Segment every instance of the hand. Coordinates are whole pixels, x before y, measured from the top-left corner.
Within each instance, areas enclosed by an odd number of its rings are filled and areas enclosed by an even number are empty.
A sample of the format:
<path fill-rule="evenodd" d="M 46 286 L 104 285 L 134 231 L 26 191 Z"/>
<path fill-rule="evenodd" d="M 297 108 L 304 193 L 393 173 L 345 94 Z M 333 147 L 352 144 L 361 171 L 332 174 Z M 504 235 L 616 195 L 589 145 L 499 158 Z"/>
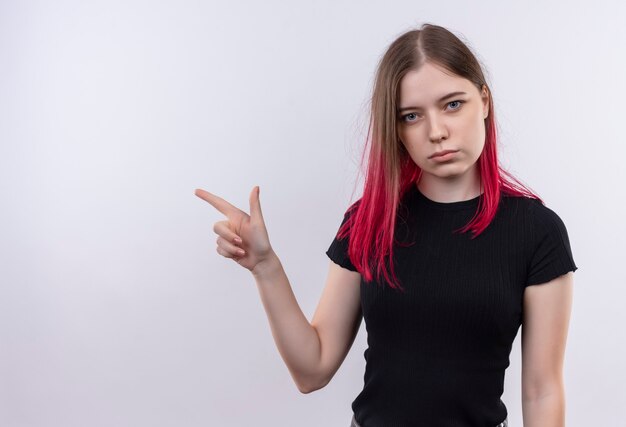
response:
<path fill-rule="evenodd" d="M 252 272 L 256 266 L 270 259 L 273 253 L 264 221 L 260 205 L 259 194 L 260 189 L 257 185 L 252 191 L 249 198 L 250 208 L 250 215 L 232 205 L 225 200 L 207 191 L 200 189 L 195 189 L 195 195 L 206 201 L 219 211 L 226 216 L 226 220 L 214 223 L 213 231 L 218 235 L 217 242 L 217 252 L 224 257 L 233 259 L 240 265 Z M 243 253 L 238 252 L 243 249 Z"/>

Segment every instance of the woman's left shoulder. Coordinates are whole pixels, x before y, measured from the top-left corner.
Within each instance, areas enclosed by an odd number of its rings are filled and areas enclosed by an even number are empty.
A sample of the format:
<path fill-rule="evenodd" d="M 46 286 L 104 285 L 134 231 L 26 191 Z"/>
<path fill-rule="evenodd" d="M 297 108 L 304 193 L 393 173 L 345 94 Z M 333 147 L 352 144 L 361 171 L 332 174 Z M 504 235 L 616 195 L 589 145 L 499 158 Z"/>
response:
<path fill-rule="evenodd" d="M 522 209 L 530 215 L 544 221 L 560 219 L 558 214 L 551 208 L 545 205 L 543 201 L 537 198 L 527 196 L 503 194 L 501 198 L 501 202 L 503 206 L 512 207 L 516 209 Z"/>
<path fill-rule="evenodd" d="M 560 216 L 553 208 L 548 206 L 542 201 L 538 199 L 532 198 L 527 198 L 528 210 L 529 214 L 534 220 L 542 223 L 548 225 L 556 226 L 560 228 L 564 226 L 563 221 Z"/>

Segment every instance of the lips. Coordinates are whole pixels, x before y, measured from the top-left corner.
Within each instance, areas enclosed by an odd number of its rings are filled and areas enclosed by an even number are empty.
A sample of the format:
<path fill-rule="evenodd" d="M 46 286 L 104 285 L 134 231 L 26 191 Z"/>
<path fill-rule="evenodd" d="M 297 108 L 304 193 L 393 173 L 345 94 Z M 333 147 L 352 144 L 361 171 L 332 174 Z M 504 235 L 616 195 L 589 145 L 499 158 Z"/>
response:
<path fill-rule="evenodd" d="M 429 157 L 430 158 L 438 157 L 444 155 L 448 153 L 450 153 L 458 151 L 459 150 L 443 150 L 445 151 L 441 151 L 434 154 Z"/>

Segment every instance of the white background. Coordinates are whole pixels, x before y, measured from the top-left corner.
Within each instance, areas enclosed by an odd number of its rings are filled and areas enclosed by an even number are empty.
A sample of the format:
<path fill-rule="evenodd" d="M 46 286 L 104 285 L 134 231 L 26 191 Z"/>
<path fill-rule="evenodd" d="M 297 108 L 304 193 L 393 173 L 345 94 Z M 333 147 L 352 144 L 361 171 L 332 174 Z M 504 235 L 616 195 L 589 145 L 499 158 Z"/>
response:
<path fill-rule="evenodd" d="M 568 426 L 621 425 L 626 404 L 624 323 L 625 160 L 626 38 L 624 2 L 464 2 L 378 1 L 232 2 L 108 0 L 88 1 L 1 1 L 0 15 L 0 425 L 9 427 L 104 426 L 349 426 L 351 403 L 363 386 L 365 338 L 364 324 L 344 364 L 327 387 L 305 396 L 297 390 L 275 346 L 253 277 L 248 271 L 217 253 L 213 225 L 224 216 L 193 194 L 195 188 L 205 188 L 249 212 L 249 192 L 257 184 L 272 245 L 280 257 L 304 313 L 310 320 L 320 297 L 330 262 L 325 253 L 350 202 L 360 197 L 357 175 L 376 63 L 389 44 L 403 32 L 428 22 L 445 26 L 468 42 L 483 64 L 494 96 L 502 164 L 539 194 L 566 224 L 578 269 L 565 365 Z M 507 372 L 504 397 L 511 427 L 521 427 L 520 352 L 518 333 Z"/>

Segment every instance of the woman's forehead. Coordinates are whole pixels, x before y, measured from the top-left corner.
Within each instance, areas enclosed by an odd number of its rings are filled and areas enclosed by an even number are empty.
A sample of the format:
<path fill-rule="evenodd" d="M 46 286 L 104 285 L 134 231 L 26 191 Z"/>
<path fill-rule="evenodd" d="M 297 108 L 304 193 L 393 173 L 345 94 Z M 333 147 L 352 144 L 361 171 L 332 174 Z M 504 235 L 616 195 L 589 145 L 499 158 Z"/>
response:
<path fill-rule="evenodd" d="M 421 72 L 422 70 L 408 72 L 402 79 L 400 83 L 399 93 L 400 103 L 404 106 L 409 104 L 415 107 L 420 107 L 432 104 L 438 104 L 453 96 L 469 96 L 475 93 L 477 90 L 473 84 L 468 80 L 462 77 L 438 72 Z"/>

